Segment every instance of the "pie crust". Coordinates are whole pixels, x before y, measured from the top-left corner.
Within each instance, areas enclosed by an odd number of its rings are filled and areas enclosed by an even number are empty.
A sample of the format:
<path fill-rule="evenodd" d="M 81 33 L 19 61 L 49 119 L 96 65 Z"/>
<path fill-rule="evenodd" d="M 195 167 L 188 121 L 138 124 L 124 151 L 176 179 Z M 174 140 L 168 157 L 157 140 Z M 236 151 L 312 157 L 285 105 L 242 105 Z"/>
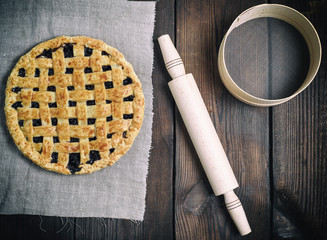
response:
<path fill-rule="evenodd" d="M 40 166 L 45 169 L 63 174 L 84 174 L 93 172 L 113 164 L 130 149 L 142 125 L 144 116 L 144 97 L 141 84 L 132 67 L 120 52 L 100 40 L 81 36 L 71 37 L 61 36 L 39 44 L 25 55 L 21 57 L 9 76 L 6 90 L 5 111 L 8 129 L 16 144 L 23 154 Z"/>

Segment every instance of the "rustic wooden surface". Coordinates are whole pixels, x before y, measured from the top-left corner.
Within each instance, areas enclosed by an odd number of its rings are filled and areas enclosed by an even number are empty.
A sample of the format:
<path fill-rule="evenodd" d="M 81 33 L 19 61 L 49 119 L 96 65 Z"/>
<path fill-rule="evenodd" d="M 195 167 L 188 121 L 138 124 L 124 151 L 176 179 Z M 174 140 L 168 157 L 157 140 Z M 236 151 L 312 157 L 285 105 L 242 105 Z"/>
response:
<path fill-rule="evenodd" d="M 145 219 L 141 224 L 125 220 L 85 218 L 67 218 L 18 215 L 12 216 L 0 215 L 0 239 L 187 239 L 241 239 L 224 206 L 223 198 L 214 196 L 167 86 L 167 82 L 170 78 L 164 66 L 157 39 L 160 35 L 168 33 L 175 42 L 188 71 L 193 73 L 239 183 L 240 187 L 236 191 L 242 202 L 253 230 L 245 239 L 327 239 L 327 91 L 326 70 L 327 58 L 323 56 L 321 67 L 317 76 L 311 85 L 302 93 L 291 101 L 274 108 L 258 108 L 249 106 L 238 101 L 226 90 L 220 79 L 217 68 L 217 54 L 220 41 L 234 19 L 243 11 L 252 6 L 268 2 L 257 0 L 159 0 L 157 4 L 156 25 L 154 35 L 154 69 L 153 73 L 154 101 L 153 148 L 150 156 L 146 203 Z M 323 0 L 302 1 L 296 0 L 268 1 L 288 5 L 302 12 L 315 26 L 320 36 L 324 52 L 326 51 L 327 33 L 327 1 Z M 260 77 L 261 70 L 257 69 L 251 73 L 254 78 Z"/>

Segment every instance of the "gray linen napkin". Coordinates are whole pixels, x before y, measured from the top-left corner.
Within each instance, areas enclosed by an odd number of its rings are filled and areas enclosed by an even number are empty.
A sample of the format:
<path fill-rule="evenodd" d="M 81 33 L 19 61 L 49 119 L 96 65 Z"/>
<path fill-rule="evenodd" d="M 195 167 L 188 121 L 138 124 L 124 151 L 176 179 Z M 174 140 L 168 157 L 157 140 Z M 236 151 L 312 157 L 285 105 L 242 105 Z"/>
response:
<path fill-rule="evenodd" d="M 0 2 L 0 27 L 1 31 L 0 60 L 2 66 L 0 70 L 1 83 L 0 142 L 0 214 L 26 214 L 71 217 L 105 217 L 143 220 L 145 208 L 146 182 L 148 167 L 148 160 L 151 143 L 152 123 L 152 85 L 153 43 L 152 39 L 154 26 L 155 2 L 142 2 L 95 0 L 69 0 L 41 0 L 27 1 L 14 0 Z M 118 49 L 133 66 L 135 71 L 142 83 L 145 96 L 145 119 L 140 133 L 128 153 L 112 166 L 94 173 L 82 176 L 66 176 L 44 170 L 39 167 L 23 156 L 13 142 L 5 124 L 4 105 L 4 91 L 9 74 L 19 58 L 39 43 L 61 35 L 71 36 L 82 35 L 97 38 Z"/>

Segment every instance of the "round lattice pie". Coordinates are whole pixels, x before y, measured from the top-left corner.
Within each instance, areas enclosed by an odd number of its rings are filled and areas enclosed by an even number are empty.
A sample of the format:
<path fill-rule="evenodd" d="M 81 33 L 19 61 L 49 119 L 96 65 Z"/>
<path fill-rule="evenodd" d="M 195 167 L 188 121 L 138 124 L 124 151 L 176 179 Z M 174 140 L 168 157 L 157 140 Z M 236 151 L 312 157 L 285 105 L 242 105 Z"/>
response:
<path fill-rule="evenodd" d="M 83 174 L 93 172 L 114 163 L 129 150 L 142 125 L 144 113 L 144 97 L 141 84 L 132 67 L 119 51 L 99 40 L 80 36 L 78 37 L 59 37 L 42 43 L 38 45 L 25 55 L 21 57 L 9 76 L 6 91 L 5 111 L 9 130 L 18 148 L 35 163 L 48 170 L 64 174 Z"/>

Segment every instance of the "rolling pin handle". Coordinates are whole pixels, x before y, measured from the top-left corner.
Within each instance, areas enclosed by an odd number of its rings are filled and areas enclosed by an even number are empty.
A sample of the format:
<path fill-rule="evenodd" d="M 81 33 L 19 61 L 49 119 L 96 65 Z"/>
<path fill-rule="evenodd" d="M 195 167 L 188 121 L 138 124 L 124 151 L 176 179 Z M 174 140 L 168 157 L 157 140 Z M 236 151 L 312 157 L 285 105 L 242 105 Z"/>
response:
<path fill-rule="evenodd" d="M 240 233 L 241 237 L 242 236 L 249 234 L 251 231 L 248 221 L 241 203 L 239 199 L 233 190 L 224 194 L 224 196 L 226 207 L 232 219 Z"/>
<path fill-rule="evenodd" d="M 185 69 L 183 62 L 172 41 L 168 34 L 166 34 L 159 37 L 158 40 L 164 60 L 167 70 L 172 78 L 173 79 L 175 79 L 186 74 Z"/>

